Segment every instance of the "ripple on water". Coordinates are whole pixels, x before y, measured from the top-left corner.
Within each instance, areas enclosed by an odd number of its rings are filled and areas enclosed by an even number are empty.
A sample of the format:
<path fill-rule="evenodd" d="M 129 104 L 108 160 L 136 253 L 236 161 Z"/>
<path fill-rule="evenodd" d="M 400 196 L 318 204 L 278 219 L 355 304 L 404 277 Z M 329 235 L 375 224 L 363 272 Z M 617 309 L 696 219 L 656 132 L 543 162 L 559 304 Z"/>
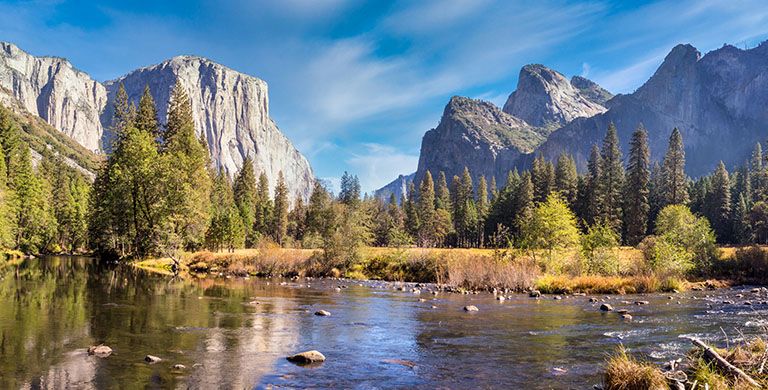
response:
<path fill-rule="evenodd" d="M 684 355 L 686 351 L 685 347 L 685 343 L 681 342 L 671 342 L 659 344 L 657 348 L 653 349 L 649 354 L 651 358 L 660 360 L 664 359 L 668 359 Z"/>
<path fill-rule="evenodd" d="M 611 338 L 616 338 L 622 340 L 632 337 L 641 336 L 649 334 L 651 330 L 645 329 L 631 329 L 633 330 L 617 331 L 611 331 L 603 333 L 603 337 L 604 336 Z"/>

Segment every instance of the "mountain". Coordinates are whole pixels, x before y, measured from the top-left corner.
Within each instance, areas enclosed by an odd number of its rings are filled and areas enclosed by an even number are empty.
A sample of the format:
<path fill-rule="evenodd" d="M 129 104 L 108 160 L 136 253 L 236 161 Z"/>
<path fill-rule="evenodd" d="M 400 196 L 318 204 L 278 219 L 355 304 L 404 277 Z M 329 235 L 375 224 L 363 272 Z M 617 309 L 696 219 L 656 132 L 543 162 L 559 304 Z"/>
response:
<path fill-rule="evenodd" d="M 532 126 L 541 127 L 559 127 L 579 117 L 590 117 L 606 111 L 604 97 L 611 95 L 596 84 L 586 79 L 579 77 L 575 85 L 561 74 L 542 65 L 535 64 L 524 66 L 520 72 L 518 80 L 517 89 L 510 95 L 503 108 L 504 112 L 522 120 Z"/>
<path fill-rule="evenodd" d="M 408 175 L 400 175 L 394 180 L 383 187 L 375 191 L 374 196 L 377 198 L 387 201 L 389 200 L 391 195 L 394 194 L 397 201 L 400 202 L 403 196 L 407 194 L 408 187 L 415 177 L 416 173 L 412 173 Z"/>
<path fill-rule="evenodd" d="M 217 166 L 233 177 L 247 155 L 252 157 L 257 174 L 266 173 L 271 187 L 275 186 L 279 171 L 283 172 L 291 197 L 301 196 L 307 199 L 314 181 L 314 175 L 308 162 L 281 132 L 269 116 L 268 87 L 263 80 L 238 72 L 204 58 L 191 56 L 179 56 L 156 65 L 135 70 L 115 80 L 101 83 L 75 68 L 65 59 L 54 57 L 34 57 L 10 43 L 0 43 L 0 102 L 39 117 L 86 148 L 97 153 L 104 153 L 111 137 L 109 129 L 112 119 L 113 101 L 119 84 L 123 83 L 132 101 L 137 104 L 145 86 L 149 86 L 158 108 L 160 121 L 165 122 L 170 92 L 177 80 L 186 88 L 192 104 L 197 131 L 207 140 L 212 159 Z"/>
<path fill-rule="evenodd" d="M 578 165 L 583 168 L 592 144 L 600 142 L 609 123 L 615 123 L 626 155 L 631 134 L 641 122 L 648 131 L 652 158 L 659 161 L 663 156 L 671 130 L 676 127 L 681 131 L 686 149 L 686 172 L 695 177 L 711 172 L 721 159 L 730 167 L 744 164 L 756 142 L 764 142 L 768 120 L 768 41 L 755 48 L 744 50 L 728 45 L 703 55 L 691 45 L 678 45 L 671 50 L 653 76 L 632 94 L 617 96 L 610 101 L 608 111 L 589 118 L 577 119 L 552 133 L 537 151 L 552 159 L 564 151 L 576 155 Z"/>
<path fill-rule="evenodd" d="M 138 102 L 147 84 L 159 109 L 159 121 L 165 123 L 170 93 L 177 79 L 188 92 L 192 105 L 197 131 L 203 133 L 214 163 L 232 177 L 239 170 L 245 157 L 252 156 L 256 173 L 265 172 L 272 188 L 276 185 L 279 172 L 282 171 L 292 197 L 298 193 L 307 200 L 314 182 L 314 176 L 307 160 L 280 131 L 269 115 L 268 89 L 265 81 L 238 72 L 200 57 L 188 56 L 179 56 L 156 65 L 139 69 L 117 79 L 105 83 L 108 94 L 108 103 L 100 119 L 105 129 L 112 120 L 113 103 L 119 84 L 123 84 L 130 99 Z M 110 136 L 108 130 L 105 139 Z"/>
<path fill-rule="evenodd" d="M 413 179 L 419 184 L 428 169 L 435 176 L 442 170 L 450 181 L 453 175 L 460 175 L 466 166 L 476 176 L 480 175 L 502 177 L 506 177 L 506 172 L 521 155 L 532 152 L 546 138 L 547 130 L 530 126 L 524 121 L 504 112 L 490 102 L 454 96 L 445 107 L 442 117 L 437 127 L 428 131 L 423 138 L 417 172 Z"/>

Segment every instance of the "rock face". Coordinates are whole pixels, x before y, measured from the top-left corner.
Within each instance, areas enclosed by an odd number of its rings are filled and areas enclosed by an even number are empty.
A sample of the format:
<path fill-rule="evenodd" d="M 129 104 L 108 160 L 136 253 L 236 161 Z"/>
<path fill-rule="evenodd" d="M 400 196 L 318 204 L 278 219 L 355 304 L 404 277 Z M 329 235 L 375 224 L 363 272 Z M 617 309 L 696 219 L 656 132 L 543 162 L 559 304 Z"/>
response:
<path fill-rule="evenodd" d="M 50 57 L 35 57 L 8 43 L 0 43 L 0 102 L 9 103 L 40 117 L 90 150 L 103 153 L 111 138 L 109 128 L 112 122 L 113 103 L 119 83 L 123 83 L 131 100 L 137 104 L 145 86 L 149 86 L 158 108 L 160 122 L 165 123 L 170 93 L 177 80 L 184 86 L 190 97 L 197 131 L 205 136 L 213 162 L 231 176 L 237 172 L 248 155 L 252 157 L 257 175 L 265 171 L 272 190 L 276 185 L 278 174 L 282 171 L 292 199 L 301 196 L 307 199 L 314 182 L 314 175 L 308 162 L 281 132 L 269 115 L 268 87 L 263 80 L 240 73 L 201 57 L 179 56 L 157 65 L 139 69 L 115 80 L 101 84 L 75 68 L 65 59 Z"/>
<path fill-rule="evenodd" d="M 112 103 L 120 83 L 124 85 L 130 99 L 138 102 L 144 89 L 148 85 L 158 108 L 160 122 L 166 122 L 168 104 L 171 91 L 177 80 L 188 92 L 192 105 L 197 130 L 202 133 L 207 141 L 212 158 L 218 166 L 233 177 L 239 169 L 247 155 L 252 157 L 257 174 L 265 172 L 273 190 L 276 184 L 279 172 L 283 172 L 292 198 L 299 195 L 307 199 L 315 179 L 308 162 L 281 132 L 269 115 L 268 89 L 265 82 L 257 78 L 240 73 L 201 57 L 179 56 L 159 64 L 134 71 L 116 80 L 107 82 L 109 103 L 101 118 L 105 129 L 112 119 Z"/>
<path fill-rule="evenodd" d="M 407 195 L 409 184 L 414 181 L 415 173 L 407 175 L 399 175 L 398 178 L 381 188 L 375 191 L 375 195 L 376 197 L 385 201 L 389 201 L 391 195 L 394 194 L 397 201 L 400 202 L 403 196 Z"/>
<path fill-rule="evenodd" d="M 539 129 L 531 127 L 525 122 L 504 112 L 494 105 L 488 102 L 455 96 L 447 104 L 440 122 L 436 128 L 428 131 L 423 137 L 418 167 L 414 180 L 419 184 L 428 169 L 436 179 L 439 172 L 443 171 L 450 182 L 452 176 L 461 174 L 466 166 L 474 176 L 485 175 L 488 180 L 494 175 L 497 179 L 506 177 L 507 171 L 522 154 L 531 153 L 545 138 L 546 133 Z"/>
<path fill-rule="evenodd" d="M 91 151 L 99 151 L 103 130 L 98 116 L 107 102 L 106 88 L 86 74 L 74 68 L 66 59 L 54 57 L 34 57 L 10 43 L 0 42 L 0 95 L 5 95 L 4 100 L 11 98 L 16 100 L 23 109 L 42 118 L 48 123 L 66 134 Z"/>
<path fill-rule="evenodd" d="M 668 55 L 653 76 L 633 94 L 617 96 L 609 102 L 610 110 L 590 118 L 578 119 L 551 134 L 540 150 L 546 157 L 554 158 L 563 151 L 574 153 L 580 168 L 584 168 L 591 144 L 600 142 L 609 123 L 614 122 L 617 127 L 623 150 L 626 155 L 631 134 L 641 122 L 648 131 L 652 160 L 661 160 L 666 149 L 669 135 L 675 126 L 681 131 L 686 149 L 686 172 L 695 177 L 711 172 L 722 158 L 729 168 L 742 164 L 748 157 L 756 142 L 764 140 L 768 111 L 768 42 L 746 51 L 726 45 L 703 56 L 691 45 L 678 45 Z"/>
<path fill-rule="evenodd" d="M 600 102 L 602 89 L 594 83 L 586 79 L 580 78 L 576 80 L 578 87 L 573 85 L 570 81 L 561 74 L 542 65 L 525 65 L 520 72 L 517 88 L 509 97 L 503 108 L 504 112 L 523 120 L 530 125 L 538 127 L 559 127 L 579 117 L 590 117 L 606 111 L 605 107 Z"/>

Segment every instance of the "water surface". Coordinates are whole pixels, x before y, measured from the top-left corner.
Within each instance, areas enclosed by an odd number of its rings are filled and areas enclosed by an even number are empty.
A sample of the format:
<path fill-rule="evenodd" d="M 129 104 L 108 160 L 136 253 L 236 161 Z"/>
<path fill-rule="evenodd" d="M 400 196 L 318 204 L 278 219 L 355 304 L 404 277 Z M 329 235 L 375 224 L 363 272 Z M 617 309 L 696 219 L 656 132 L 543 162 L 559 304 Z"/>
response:
<path fill-rule="evenodd" d="M 430 294 L 425 287 L 420 294 L 395 290 L 392 284 L 325 280 L 300 281 L 212 277 L 199 280 L 180 280 L 148 273 L 125 266 L 105 266 L 90 258 L 52 257 L 32 260 L 0 270 L 0 388 L 466 388 L 587 389 L 600 382 L 599 369 L 607 354 L 621 344 L 658 362 L 679 358 L 689 349 L 689 342 L 680 336 L 698 336 L 720 344 L 764 331 L 768 312 L 768 296 L 743 289 L 677 294 L 671 299 L 664 295 L 598 297 L 618 308 L 628 308 L 635 319 L 626 323 L 615 313 L 603 313 L 586 297 L 544 298 L 536 300 L 518 294 L 501 303 L 489 295 Z M 285 360 L 285 356 L 312 348 L 323 352 L 328 360 L 317 366 L 297 366 Z M 111 346 L 115 352 L 106 359 L 86 355 L 87 346 L 101 343 Z M 163 358 L 161 363 L 147 364 L 142 360 L 147 353 Z M 466 314 L 461 308 L 471 303 L 480 311 Z M 332 312 L 331 317 L 318 317 L 312 313 L 321 309 Z M 186 365 L 186 370 L 173 370 L 175 363 Z M 648 305 L 633 305 L 636 300 L 650 301 Z"/>

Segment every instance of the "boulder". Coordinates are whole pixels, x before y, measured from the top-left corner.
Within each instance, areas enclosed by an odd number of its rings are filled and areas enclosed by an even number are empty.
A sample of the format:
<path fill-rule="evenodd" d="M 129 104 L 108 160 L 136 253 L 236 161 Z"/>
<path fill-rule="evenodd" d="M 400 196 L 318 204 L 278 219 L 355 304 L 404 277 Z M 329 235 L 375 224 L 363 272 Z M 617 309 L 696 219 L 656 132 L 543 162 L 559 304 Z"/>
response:
<path fill-rule="evenodd" d="M 600 310 L 603 311 L 613 311 L 613 307 L 609 304 L 603 303 L 602 305 L 601 303 Z"/>
<path fill-rule="evenodd" d="M 110 347 L 102 344 L 101 344 L 97 346 L 92 346 L 88 348 L 88 353 L 89 355 L 93 355 L 104 358 L 108 357 L 113 351 Z"/>
<path fill-rule="evenodd" d="M 318 351 L 314 350 L 310 350 L 293 355 L 286 358 L 288 361 L 299 364 L 306 364 L 323 362 L 327 359 L 323 354 Z"/>
<path fill-rule="evenodd" d="M 173 367 L 174 370 L 185 370 L 187 367 L 185 365 L 181 364 L 175 364 Z"/>
<path fill-rule="evenodd" d="M 623 320 L 630 321 L 632 320 L 632 316 L 630 314 L 626 313 L 624 314 L 622 314 L 621 317 Z"/>
<path fill-rule="evenodd" d="M 633 303 L 635 303 L 635 305 L 645 305 L 649 304 L 649 301 L 637 301 Z"/>
<path fill-rule="evenodd" d="M 477 306 L 472 305 L 468 305 L 463 308 L 464 311 L 469 312 L 476 312 L 480 310 L 476 307 Z"/>
<path fill-rule="evenodd" d="M 163 360 L 159 357 L 151 355 L 146 355 L 144 359 L 147 362 L 151 364 L 157 363 Z"/>
<path fill-rule="evenodd" d="M 541 292 L 538 290 L 533 290 L 529 292 L 529 297 L 536 298 L 541 297 Z"/>
<path fill-rule="evenodd" d="M 331 313 L 325 310 L 320 310 L 313 313 L 317 316 L 330 316 L 331 314 Z"/>

